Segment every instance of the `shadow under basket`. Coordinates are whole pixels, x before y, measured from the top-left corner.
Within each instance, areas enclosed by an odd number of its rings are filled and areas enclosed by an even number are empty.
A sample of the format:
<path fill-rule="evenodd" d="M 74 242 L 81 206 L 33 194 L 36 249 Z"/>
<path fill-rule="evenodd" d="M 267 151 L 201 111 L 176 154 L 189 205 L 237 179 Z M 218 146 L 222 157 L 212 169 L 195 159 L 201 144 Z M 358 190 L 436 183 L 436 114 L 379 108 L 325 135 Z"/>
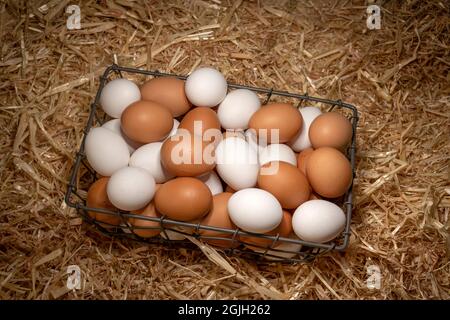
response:
<path fill-rule="evenodd" d="M 89 186 L 100 177 L 88 164 L 84 151 L 85 139 L 91 127 L 99 126 L 109 119 L 98 104 L 102 90 L 107 82 L 116 78 L 124 77 L 141 83 L 150 78 L 166 76 L 173 76 L 185 81 L 186 77 L 177 75 L 111 65 L 107 67 L 104 73 L 100 78 L 100 85 L 91 108 L 83 134 L 82 142 L 79 150 L 76 155 L 65 197 L 65 201 L 68 206 L 76 209 L 79 214 L 89 223 L 95 225 L 102 233 L 111 236 L 128 238 L 149 243 L 161 243 L 172 246 L 181 246 L 198 250 L 197 246 L 187 239 L 186 236 L 210 243 L 218 240 L 222 243 L 229 244 L 229 248 L 214 247 L 228 255 L 239 255 L 261 263 L 266 263 L 275 261 L 288 263 L 312 261 L 316 257 L 331 251 L 345 251 L 349 242 L 352 211 L 352 185 L 346 194 L 333 202 L 342 208 L 346 216 L 346 222 L 343 232 L 331 242 L 325 243 L 313 243 L 292 238 L 285 238 L 278 235 L 271 236 L 260 234 L 249 233 L 238 229 L 234 230 L 206 226 L 193 222 L 184 222 L 172 220 L 165 217 L 146 217 L 119 210 L 115 211 L 87 207 L 85 199 Z M 356 129 L 358 118 L 358 113 L 355 107 L 340 100 L 331 100 L 314 97 L 304 94 L 295 94 L 278 90 L 252 87 L 229 83 L 228 88 L 233 89 L 247 89 L 256 93 L 265 104 L 272 101 L 288 102 L 297 107 L 306 106 L 315 106 L 321 108 L 323 112 L 338 111 L 345 115 L 351 122 L 353 129 L 352 140 L 350 146 L 345 152 L 350 161 L 354 179 Z M 109 225 L 91 218 L 89 211 L 120 217 L 121 225 Z M 130 218 L 159 222 L 159 227 L 134 227 L 129 222 Z M 160 235 L 148 238 L 137 235 L 137 228 L 141 231 L 160 229 Z M 201 230 L 217 231 L 222 237 L 205 236 L 201 234 Z M 252 238 L 265 238 L 267 246 L 260 246 L 253 244 Z M 248 248 L 242 238 L 250 239 L 252 249 Z"/>

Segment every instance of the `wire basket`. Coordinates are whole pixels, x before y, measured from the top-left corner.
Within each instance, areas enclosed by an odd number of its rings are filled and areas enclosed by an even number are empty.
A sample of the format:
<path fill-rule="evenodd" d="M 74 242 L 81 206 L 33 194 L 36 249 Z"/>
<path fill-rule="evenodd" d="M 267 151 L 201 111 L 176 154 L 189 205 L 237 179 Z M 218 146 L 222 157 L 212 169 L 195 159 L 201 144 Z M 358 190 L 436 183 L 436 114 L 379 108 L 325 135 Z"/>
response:
<path fill-rule="evenodd" d="M 147 217 L 120 210 L 115 211 L 99 208 L 87 208 L 85 199 L 89 186 L 99 177 L 87 162 L 84 150 L 86 135 L 93 126 L 103 124 L 109 118 L 99 107 L 99 101 L 101 93 L 106 83 L 114 78 L 123 77 L 124 72 L 129 78 L 136 77 L 151 77 L 172 76 L 185 80 L 186 76 L 177 75 L 118 66 L 114 64 L 108 67 L 100 78 L 100 84 L 90 111 L 87 123 L 84 129 L 80 148 L 76 155 L 65 197 L 65 201 L 68 206 L 76 209 L 85 221 L 96 226 L 102 233 L 112 236 L 129 238 L 150 243 L 161 243 L 172 246 L 177 245 L 193 248 L 197 247 L 186 237 L 193 237 L 210 243 L 216 241 L 229 242 L 229 248 L 216 247 L 229 255 L 237 254 L 264 263 L 273 261 L 289 263 L 311 261 L 316 257 L 331 251 L 345 251 L 349 242 L 352 211 L 352 185 L 346 194 L 339 199 L 332 201 L 344 209 L 346 216 L 346 223 L 343 231 L 334 241 L 327 243 L 314 243 L 300 240 L 296 238 L 287 238 L 276 235 L 257 234 L 243 231 L 239 229 L 234 230 L 207 226 L 194 222 L 183 222 L 170 219 L 164 216 L 158 217 Z M 324 111 L 329 111 L 336 109 L 344 113 L 351 122 L 353 129 L 352 141 L 345 154 L 350 160 L 354 179 L 356 132 L 358 113 L 355 107 L 340 100 L 331 100 L 287 92 L 228 83 L 228 87 L 234 89 L 247 89 L 253 91 L 265 100 L 263 104 L 267 104 L 273 98 L 293 100 L 296 107 L 302 106 L 306 101 L 321 106 Z M 122 222 L 120 226 L 109 224 L 92 219 L 88 212 L 95 212 L 110 215 L 119 216 Z M 158 227 L 135 227 L 128 222 L 130 218 L 146 220 L 160 223 Z M 137 229 L 160 229 L 161 234 L 155 237 L 145 238 L 136 234 Z M 220 235 L 229 236 L 205 236 L 199 233 L 202 230 L 216 231 Z M 252 238 L 264 238 L 268 244 L 264 246 L 253 244 Z"/>

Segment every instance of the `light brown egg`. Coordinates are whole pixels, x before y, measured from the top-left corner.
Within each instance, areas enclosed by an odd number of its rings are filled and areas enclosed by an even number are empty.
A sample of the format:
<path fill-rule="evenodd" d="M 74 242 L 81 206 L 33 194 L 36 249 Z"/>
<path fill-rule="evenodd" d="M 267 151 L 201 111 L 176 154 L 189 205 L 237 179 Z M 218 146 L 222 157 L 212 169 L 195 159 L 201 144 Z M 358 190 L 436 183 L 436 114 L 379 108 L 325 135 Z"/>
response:
<path fill-rule="evenodd" d="M 306 165 L 308 160 L 310 156 L 314 150 L 312 148 L 308 148 L 304 150 L 303 150 L 298 154 L 297 159 L 297 166 L 302 173 L 306 175 Z"/>
<path fill-rule="evenodd" d="M 314 149 L 321 147 L 332 147 L 343 151 L 351 141 L 352 135 L 352 126 L 349 120 L 341 114 L 336 112 L 328 112 L 322 114 L 316 118 L 314 120 L 311 124 L 309 130 L 309 138 Z"/>
<path fill-rule="evenodd" d="M 292 215 L 287 211 L 283 210 L 283 216 L 281 221 L 278 227 L 264 235 L 275 236 L 279 234 L 280 237 L 287 237 L 291 234 L 293 230 L 292 225 Z M 246 247 L 252 249 L 256 248 L 257 249 L 261 249 L 247 244 L 253 244 L 262 247 L 267 247 L 273 244 L 273 248 L 274 247 L 282 243 L 278 241 L 274 243 L 274 241 L 270 239 L 256 237 L 254 236 L 240 236 L 240 240 L 246 243 Z"/>
<path fill-rule="evenodd" d="M 257 180 L 258 187 L 267 191 L 274 195 L 278 200 L 283 208 L 288 209 L 296 208 L 304 202 L 308 200 L 310 195 L 310 187 L 306 176 L 295 166 L 289 163 L 281 161 L 273 161 L 262 166 Z M 279 170 L 273 170 L 268 168 L 276 168 L 277 165 Z M 270 174 L 264 174 L 265 171 Z"/>
<path fill-rule="evenodd" d="M 124 110 L 121 117 L 121 127 L 126 136 L 135 141 L 141 143 L 149 143 L 159 141 L 168 136 L 173 126 L 173 120 L 172 115 L 168 109 L 157 103 L 152 101 L 145 101 L 141 100 L 133 103 Z"/>
<path fill-rule="evenodd" d="M 261 107 L 259 110 L 254 113 L 249 122 L 249 128 L 256 130 L 259 139 L 262 138 L 269 143 L 282 143 L 287 142 L 293 138 L 302 128 L 303 120 L 301 113 L 295 107 L 290 104 L 284 103 L 273 103 Z M 271 133 L 271 129 L 279 129 L 279 141 L 275 141 Z M 267 130 L 264 137 L 259 136 L 264 133 L 260 129 L 265 129 Z"/>
<path fill-rule="evenodd" d="M 109 177 L 102 177 L 93 183 L 88 190 L 86 203 L 87 207 L 105 209 L 115 211 L 118 209 L 109 201 L 106 190 Z M 108 228 L 112 228 L 115 226 L 120 225 L 121 221 L 121 217 L 117 215 L 110 215 L 110 214 L 91 211 L 87 212 L 91 218 L 97 220 L 103 227 Z"/>
<path fill-rule="evenodd" d="M 237 228 L 231 220 L 228 211 L 227 207 L 228 201 L 232 195 L 232 193 L 224 192 L 213 196 L 213 204 L 211 209 L 209 213 L 205 216 L 201 222 L 201 225 L 221 228 L 233 230 L 236 230 Z M 232 233 L 227 233 L 209 230 L 201 229 L 199 233 L 203 236 L 215 237 L 230 238 L 234 237 Z M 239 245 L 237 238 L 233 245 L 233 241 L 208 239 L 201 239 L 210 244 L 215 245 L 221 247 L 231 247 Z"/>
<path fill-rule="evenodd" d="M 160 234 L 161 231 L 159 222 L 148 220 L 136 218 L 129 218 L 129 221 L 132 226 L 137 228 L 133 228 L 132 231 L 137 235 L 144 238 L 153 237 Z M 145 208 L 130 212 L 133 214 L 140 215 L 144 217 L 153 217 L 158 218 L 161 216 L 157 213 L 153 200 Z M 142 229 L 144 228 L 153 228 L 151 229 Z"/>
<path fill-rule="evenodd" d="M 178 117 L 188 112 L 192 105 L 187 98 L 184 89 L 185 82 L 175 77 L 159 77 L 148 80 L 140 88 L 142 100 L 154 101 L 169 109 L 173 117 Z"/>
<path fill-rule="evenodd" d="M 352 180 L 352 171 L 350 162 L 341 152 L 334 148 L 326 147 L 315 149 L 309 158 L 306 169 L 308 179 L 314 191 L 323 197 L 330 198 L 336 198 L 343 195 L 347 191 L 351 184 Z"/>
<path fill-rule="evenodd" d="M 182 221 L 190 221 L 201 218 L 207 214 L 211 208 L 212 204 L 212 195 L 210 190 L 203 182 L 198 179 L 189 177 L 180 177 L 169 181 L 163 184 L 156 193 L 154 199 L 156 209 L 160 214 L 165 215 L 170 219 Z"/>
<path fill-rule="evenodd" d="M 188 177 L 198 176 L 213 170 L 215 166 L 214 152 L 214 145 L 203 141 L 201 137 L 194 135 L 184 135 L 178 133 L 168 139 L 162 144 L 161 151 L 161 163 L 166 170 L 173 175 L 178 176 L 190 176 Z"/>
<path fill-rule="evenodd" d="M 202 136 L 204 132 L 208 129 L 216 129 L 217 133 L 221 135 L 220 127 L 220 123 L 217 114 L 211 108 L 203 107 L 196 107 L 188 112 L 183 118 L 180 123 L 178 129 L 185 129 L 194 134 Z M 195 125 L 199 126 L 197 131 L 195 129 Z"/>

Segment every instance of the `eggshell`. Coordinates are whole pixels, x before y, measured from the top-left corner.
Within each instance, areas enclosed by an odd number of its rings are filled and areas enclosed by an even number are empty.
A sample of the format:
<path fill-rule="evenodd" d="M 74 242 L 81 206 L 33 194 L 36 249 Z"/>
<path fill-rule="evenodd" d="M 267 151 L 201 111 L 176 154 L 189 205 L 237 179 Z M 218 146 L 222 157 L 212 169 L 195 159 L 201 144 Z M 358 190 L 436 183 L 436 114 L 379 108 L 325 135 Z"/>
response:
<path fill-rule="evenodd" d="M 248 124 L 251 117 L 260 107 L 261 103 L 258 97 L 254 92 L 247 89 L 237 89 L 230 92 L 220 104 L 217 111 L 221 126 L 226 129 L 241 129 L 243 130 L 248 128 Z"/>
<path fill-rule="evenodd" d="M 169 109 L 173 117 L 177 117 L 186 113 L 192 106 L 192 105 L 187 98 L 184 90 L 185 82 L 182 80 L 175 77 L 158 77 L 149 80 L 142 85 L 140 89 L 142 98 L 142 100 L 154 101 Z"/>
<path fill-rule="evenodd" d="M 291 164 L 295 166 L 297 165 L 297 159 L 295 154 L 290 147 L 284 144 L 271 144 L 266 147 L 260 151 L 259 156 L 259 162 L 261 166 L 272 161 L 283 161 Z"/>
<path fill-rule="evenodd" d="M 309 199 L 310 193 L 310 187 L 307 179 L 303 173 L 295 166 L 286 162 L 276 162 L 271 162 L 262 166 L 258 178 L 258 187 L 269 192 L 275 196 L 283 208 L 290 209 L 296 208 L 301 204 Z"/>
<path fill-rule="evenodd" d="M 138 218 L 129 218 L 129 222 L 133 227 L 132 231 L 137 235 L 144 238 L 153 237 L 160 234 L 161 229 L 160 228 L 160 223 L 156 221 L 147 220 Z M 139 215 L 143 217 L 149 217 L 158 218 L 161 216 L 157 212 L 155 208 L 154 202 L 152 200 L 145 208 L 130 212 L 133 214 Z"/>
<path fill-rule="evenodd" d="M 220 135 L 220 123 L 216 113 L 209 108 L 203 107 L 197 107 L 188 112 L 183 118 L 180 123 L 179 128 L 180 129 L 182 128 L 188 130 L 192 134 L 198 135 L 203 137 L 206 130 L 211 129 L 215 129 Z"/>
<path fill-rule="evenodd" d="M 139 167 L 144 169 L 148 171 L 154 178 L 156 183 L 163 183 L 175 176 L 171 174 L 164 169 L 161 163 L 161 152 L 162 142 L 154 142 L 142 146 L 133 153 L 128 164 L 132 167 Z"/>
<path fill-rule="evenodd" d="M 117 211 L 117 208 L 109 201 L 106 190 L 109 179 L 108 177 L 103 177 L 94 182 L 90 187 L 87 194 L 86 206 L 90 208 L 107 209 L 105 210 Z M 103 227 L 107 228 L 111 228 L 120 224 L 122 218 L 118 215 L 115 215 L 104 213 L 92 211 L 88 211 L 88 215 L 93 219 L 99 222 Z"/>
<path fill-rule="evenodd" d="M 187 77 L 185 84 L 185 92 L 188 99 L 191 103 L 197 106 L 209 107 L 213 107 L 219 104 L 225 97 L 227 93 L 227 83 L 223 75 L 218 71 L 209 67 L 203 67 L 195 70 Z"/>
<path fill-rule="evenodd" d="M 106 128 L 116 133 L 122 137 L 126 143 L 127 143 L 130 154 L 131 154 L 138 148 L 143 145 L 132 140 L 125 135 L 121 129 L 120 119 L 113 119 L 106 122 L 101 127 Z"/>
<path fill-rule="evenodd" d="M 352 171 L 350 162 L 342 153 L 335 149 L 330 147 L 324 147 L 314 150 L 308 159 L 306 169 L 307 177 L 314 191 L 321 196 L 328 198 L 336 198 L 345 194 L 352 182 Z"/>
<path fill-rule="evenodd" d="M 123 112 L 121 118 L 121 126 L 124 133 L 133 140 L 142 143 L 149 143 L 159 141 L 167 137 L 171 131 L 173 126 L 173 120 L 172 115 L 168 109 L 155 102 L 140 100 L 127 107 Z"/>
<path fill-rule="evenodd" d="M 321 109 L 314 107 L 305 107 L 303 108 L 299 108 L 299 112 L 301 113 L 303 121 L 302 128 L 298 133 L 289 143 L 290 147 L 295 151 L 298 152 L 311 147 L 311 142 L 309 138 L 309 129 L 311 124 L 316 118 L 322 114 Z"/>
<path fill-rule="evenodd" d="M 203 182 L 198 179 L 190 177 L 180 177 L 169 181 L 162 185 L 155 196 L 155 205 L 157 210 L 162 214 L 173 220 L 185 221 L 189 221 L 200 218 L 208 213 L 212 205 L 212 195 L 210 190 Z"/>
<path fill-rule="evenodd" d="M 240 138 L 234 137 L 230 137 L 220 142 L 215 151 L 217 172 L 222 179 L 232 188 L 236 190 L 252 187 L 256 185 L 259 168 L 257 153 L 255 149 L 250 146 L 247 142 Z"/>
<path fill-rule="evenodd" d="M 303 121 L 300 112 L 290 104 L 282 103 L 273 103 L 261 107 L 259 110 L 254 113 L 249 122 L 249 128 L 256 130 L 257 138 L 264 137 L 268 143 L 284 143 L 289 141 L 301 130 Z M 275 137 L 272 130 L 278 133 Z"/>
<path fill-rule="evenodd" d="M 212 208 L 208 214 L 201 220 L 201 225 L 205 226 L 209 226 L 221 228 L 225 229 L 236 230 L 237 228 L 231 220 L 229 216 L 228 207 L 227 209 L 228 202 L 232 195 L 232 193 L 220 193 L 213 196 L 213 203 Z M 239 245 L 238 241 L 229 241 L 225 240 L 213 239 L 206 239 L 202 238 L 202 240 L 210 244 L 222 247 L 233 247 Z M 200 229 L 199 234 L 203 236 L 210 237 L 232 238 L 233 234 L 203 229 Z"/>
<path fill-rule="evenodd" d="M 297 208 L 293 216 L 292 223 L 295 234 L 300 238 L 305 241 L 320 243 L 328 242 L 336 237 L 344 230 L 346 218 L 344 212 L 334 203 L 324 200 L 311 200 L 304 203 Z"/>
<path fill-rule="evenodd" d="M 127 166 L 130 158 L 130 154 L 128 146 L 121 136 L 114 132 L 108 129 L 100 127 L 96 127 L 91 129 L 87 135 L 85 141 L 84 149 L 86 154 L 87 159 L 92 168 L 98 173 L 103 176 L 110 176 L 119 169 Z"/>
<path fill-rule="evenodd" d="M 141 96 L 140 91 L 137 85 L 131 81 L 126 79 L 120 78 L 122 79 L 115 79 L 107 83 L 102 90 L 99 101 L 102 108 L 107 114 L 114 118 L 120 118 L 123 111 L 131 104 L 136 101 L 140 100 Z"/>
<path fill-rule="evenodd" d="M 307 148 L 300 152 L 297 157 L 297 166 L 300 170 L 302 173 L 306 175 L 306 167 L 308 160 L 310 156 L 314 150 L 311 148 Z"/>
<path fill-rule="evenodd" d="M 223 188 L 222 183 L 220 179 L 217 174 L 213 171 L 210 172 L 199 176 L 197 178 L 206 184 L 210 190 L 213 196 L 217 194 L 219 194 L 223 192 Z"/>
<path fill-rule="evenodd" d="M 341 114 L 337 112 L 327 112 L 317 117 L 311 124 L 309 131 L 309 138 L 314 149 L 321 147 L 333 147 L 342 151 L 347 147 L 351 140 L 353 132 L 352 126 L 349 120 Z"/>
<path fill-rule="evenodd" d="M 228 205 L 228 211 L 231 219 L 235 225 L 245 231 L 256 233 L 263 233 L 268 232 L 276 228 L 282 220 L 283 214 L 281 206 L 275 197 L 267 191 L 255 188 L 248 188 L 246 189 L 240 190 L 233 194 L 229 200 Z"/>

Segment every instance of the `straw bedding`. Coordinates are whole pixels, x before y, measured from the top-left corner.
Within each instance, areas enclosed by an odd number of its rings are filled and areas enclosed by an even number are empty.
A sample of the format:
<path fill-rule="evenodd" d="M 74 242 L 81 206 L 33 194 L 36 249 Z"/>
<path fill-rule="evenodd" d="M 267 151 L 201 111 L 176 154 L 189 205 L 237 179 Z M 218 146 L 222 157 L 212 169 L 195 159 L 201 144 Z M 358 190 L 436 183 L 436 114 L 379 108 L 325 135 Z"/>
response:
<path fill-rule="evenodd" d="M 382 1 L 381 30 L 368 30 L 366 26 L 366 1 L 236 1 L 227 0 L 145 1 L 102 0 L 98 1 L 12 1 L 0 1 L 0 299 L 314 299 L 450 299 L 449 237 L 450 179 L 449 163 L 450 41 L 449 7 L 447 1 Z M 185 75 L 198 66 L 211 65 L 223 72 L 229 81 L 343 100 L 356 105 L 360 113 L 358 129 L 356 194 L 351 243 L 345 254 L 331 253 L 308 264 L 262 266 L 238 257 L 226 257 L 207 246 L 197 250 L 148 245 L 105 237 L 80 220 L 76 212 L 65 206 L 63 199 L 74 155 L 80 144 L 82 133 L 98 84 L 98 76 L 112 62 Z M 81 30 L 67 30 L 65 9 L 70 3 L 81 6 Z M 69 291 L 66 287 L 68 265 L 79 265 L 82 278 L 81 290 Z M 366 284 L 371 264 L 378 266 L 381 276 L 381 288 L 369 289 Z"/>

